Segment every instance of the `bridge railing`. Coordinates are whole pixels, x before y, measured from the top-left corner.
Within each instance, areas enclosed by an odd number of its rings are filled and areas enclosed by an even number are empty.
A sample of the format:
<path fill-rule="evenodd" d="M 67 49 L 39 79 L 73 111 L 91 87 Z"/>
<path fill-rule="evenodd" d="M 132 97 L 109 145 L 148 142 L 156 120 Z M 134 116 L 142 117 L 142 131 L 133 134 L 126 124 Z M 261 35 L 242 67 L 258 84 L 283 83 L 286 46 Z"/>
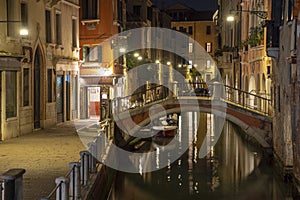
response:
<path fill-rule="evenodd" d="M 167 87 L 166 87 L 162 85 L 153 85 L 155 86 L 151 86 L 147 89 L 142 89 L 138 90 L 131 95 L 123 97 L 119 97 L 115 98 L 112 102 L 113 110 L 116 111 L 121 111 L 121 112 L 126 110 L 135 108 L 140 107 L 153 102 L 165 99 L 169 96 L 171 95 L 170 92 Z"/>
<path fill-rule="evenodd" d="M 144 106 L 146 104 L 161 100 L 168 98 L 180 96 L 192 96 L 213 97 L 217 96 L 223 99 L 238 105 L 246 109 L 252 110 L 271 117 L 272 113 L 271 100 L 261 95 L 257 95 L 253 93 L 244 91 L 230 86 L 224 85 L 224 94 L 221 89 L 222 94 L 215 95 L 214 90 L 217 88 L 216 85 L 223 87 L 223 85 L 219 83 L 193 82 L 179 83 L 171 83 L 169 87 L 173 89 L 171 91 L 166 87 L 162 85 L 151 86 L 147 89 L 141 89 L 132 95 L 117 98 L 112 101 L 114 111 L 122 112 L 126 110 Z"/>
<path fill-rule="evenodd" d="M 226 99 L 228 101 L 239 105 L 247 109 L 256 111 L 268 116 L 272 116 L 272 112 L 271 99 L 264 97 L 260 95 L 252 94 L 254 93 L 244 91 L 230 86 L 224 85 L 225 89 Z"/>

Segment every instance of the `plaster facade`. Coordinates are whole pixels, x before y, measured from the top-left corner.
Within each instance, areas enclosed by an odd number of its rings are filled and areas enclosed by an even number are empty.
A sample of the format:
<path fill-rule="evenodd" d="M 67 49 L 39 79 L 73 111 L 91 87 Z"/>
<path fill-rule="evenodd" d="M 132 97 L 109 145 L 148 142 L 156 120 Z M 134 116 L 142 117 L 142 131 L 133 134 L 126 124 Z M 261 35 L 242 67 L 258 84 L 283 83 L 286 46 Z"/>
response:
<path fill-rule="evenodd" d="M 77 118 L 76 109 L 76 91 L 71 88 L 75 87 L 78 73 L 78 50 L 75 45 L 79 43 L 75 35 L 77 29 L 78 9 L 77 0 L 71 1 L 33 1 L 25 0 L 20 2 L 16 0 L 7 1 L 1 0 L 1 19 L 5 19 L 9 22 L 1 23 L 0 40 L 0 46 L 6 67 L 1 67 L 1 140 L 7 139 L 31 132 L 35 129 L 50 127 L 58 122 L 56 82 L 57 76 L 60 73 L 65 78 L 63 84 L 65 88 L 61 100 L 65 106 L 60 121 L 65 121 Z M 21 37 L 19 33 L 20 28 L 26 28 L 29 34 Z M 46 10 L 49 14 L 49 21 L 46 20 Z M 47 29 L 46 26 L 51 26 L 51 29 Z M 13 59 L 8 62 L 7 59 Z M 47 35 L 50 37 L 46 40 Z"/>

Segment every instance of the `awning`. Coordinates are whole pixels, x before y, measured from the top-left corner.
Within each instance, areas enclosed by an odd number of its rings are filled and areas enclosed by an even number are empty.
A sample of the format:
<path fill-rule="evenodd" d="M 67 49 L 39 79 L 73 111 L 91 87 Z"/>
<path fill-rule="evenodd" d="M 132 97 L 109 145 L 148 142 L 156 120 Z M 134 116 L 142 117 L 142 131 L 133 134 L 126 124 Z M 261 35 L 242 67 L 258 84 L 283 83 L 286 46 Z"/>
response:
<path fill-rule="evenodd" d="M 21 63 L 17 58 L 13 57 L 0 57 L 0 71 L 20 71 L 21 69 Z"/>

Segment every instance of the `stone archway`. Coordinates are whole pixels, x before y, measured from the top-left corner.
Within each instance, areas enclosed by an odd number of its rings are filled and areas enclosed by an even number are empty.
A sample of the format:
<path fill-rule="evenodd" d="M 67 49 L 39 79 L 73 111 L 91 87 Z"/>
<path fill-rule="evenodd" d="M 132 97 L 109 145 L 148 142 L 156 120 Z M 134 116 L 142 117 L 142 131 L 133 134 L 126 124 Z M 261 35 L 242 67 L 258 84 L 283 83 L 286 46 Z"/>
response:
<path fill-rule="evenodd" d="M 266 91 L 267 85 L 267 83 L 264 72 L 262 75 L 261 82 L 261 91 L 263 91 L 264 95 L 265 98 L 267 95 L 267 89 Z"/>
<path fill-rule="evenodd" d="M 254 94 L 255 95 L 257 91 L 256 90 L 256 83 L 255 78 L 252 74 L 249 79 L 249 86 L 248 91 L 250 94 Z M 250 95 L 249 98 L 249 105 L 254 107 L 255 105 L 255 100 L 254 96 Z"/>
<path fill-rule="evenodd" d="M 262 92 L 261 87 L 262 83 L 261 82 L 260 75 L 261 74 L 257 73 L 255 81 L 256 83 L 256 87 L 255 91 L 256 89 L 256 94 L 259 95 L 261 95 Z"/>

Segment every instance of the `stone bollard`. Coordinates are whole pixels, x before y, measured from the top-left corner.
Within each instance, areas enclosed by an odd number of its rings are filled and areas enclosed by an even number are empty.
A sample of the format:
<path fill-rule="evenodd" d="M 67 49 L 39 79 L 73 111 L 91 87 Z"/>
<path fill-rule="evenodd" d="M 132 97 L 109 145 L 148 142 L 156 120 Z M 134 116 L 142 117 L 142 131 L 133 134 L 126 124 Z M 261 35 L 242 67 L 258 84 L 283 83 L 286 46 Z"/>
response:
<path fill-rule="evenodd" d="M 0 179 L 2 180 L 1 186 L 2 188 L 2 192 L 1 197 L 2 195 L 2 200 L 23 200 L 23 174 L 25 173 L 25 169 L 11 169 L 0 175 Z"/>
<path fill-rule="evenodd" d="M 72 162 L 68 164 L 72 170 L 70 176 L 70 186 L 69 184 L 70 190 L 70 199 L 75 200 L 79 200 L 81 197 L 81 193 L 80 176 L 80 166 L 81 166 L 79 162 Z"/>
<path fill-rule="evenodd" d="M 60 185 L 57 189 L 56 192 L 56 200 L 68 200 L 69 198 L 69 179 L 64 177 L 58 177 L 60 178 L 56 178 L 55 182 L 57 186 Z"/>
<path fill-rule="evenodd" d="M 82 151 L 80 152 L 81 160 L 80 158 L 81 168 L 80 174 L 81 178 L 81 183 L 83 186 L 87 185 L 89 176 L 89 154 L 91 154 L 87 151 Z"/>
<path fill-rule="evenodd" d="M 90 152 L 89 159 L 89 172 L 92 173 L 96 173 L 96 162 L 95 158 L 96 154 L 96 146 L 95 142 L 90 142 L 89 144 L 88 142 L 89 152 Z"/>

